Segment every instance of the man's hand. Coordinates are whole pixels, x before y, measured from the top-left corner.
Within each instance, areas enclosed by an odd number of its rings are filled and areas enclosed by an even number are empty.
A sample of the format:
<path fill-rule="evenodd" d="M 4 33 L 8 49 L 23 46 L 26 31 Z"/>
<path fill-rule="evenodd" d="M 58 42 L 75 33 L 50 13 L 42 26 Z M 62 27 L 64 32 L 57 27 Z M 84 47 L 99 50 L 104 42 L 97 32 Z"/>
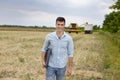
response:
<path fill-rule="evenodd" d="M 42 67 L 45 68 L 46 66 L 45 62 L 46 61 L 42 60 Z"/>
<path fill-rule="evenodd" d="M 42 68 L 41 74 L 45 74 L 46 70 L 45 72 L 46 68 L 46 66 L 44 61 L 42 60 L 41 64 L 43 69 Z"/>
<path fill-rule="evenodd" d="M 73 57 L 69 57 L 68 60 L 68 68 L 66 74 L 68 76 L 70 76 L 72 72 L 73 61 Z"/>
<path fill-rule="evenodd" d="M 66 75 L 69 76 L 71 75 L 72 71 L 72 67 L 68 67 L 67 72 L 66 70 Z"/>
<path fill-rule="evenodd" d="M 46 68 L 44 67 L 46 67 L 45 60 L 45 52 L 42 52 L 41 59 L 42 57 L 42 67 Z"/>

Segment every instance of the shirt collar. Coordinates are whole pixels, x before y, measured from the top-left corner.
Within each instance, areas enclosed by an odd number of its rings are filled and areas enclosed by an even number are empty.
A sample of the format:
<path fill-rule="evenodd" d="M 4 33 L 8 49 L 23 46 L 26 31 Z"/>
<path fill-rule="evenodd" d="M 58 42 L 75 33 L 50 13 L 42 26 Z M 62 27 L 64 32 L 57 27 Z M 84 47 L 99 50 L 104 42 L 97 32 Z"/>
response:
<path fill-rule="evenodd" d="M 64 31 L 63 34 L 61 38 L 61 39 L 65 37 L 66 35 L 66 33 Z M 57 39 L 59 39 L 56 32 L 55 30 L 55 35 Z"/>

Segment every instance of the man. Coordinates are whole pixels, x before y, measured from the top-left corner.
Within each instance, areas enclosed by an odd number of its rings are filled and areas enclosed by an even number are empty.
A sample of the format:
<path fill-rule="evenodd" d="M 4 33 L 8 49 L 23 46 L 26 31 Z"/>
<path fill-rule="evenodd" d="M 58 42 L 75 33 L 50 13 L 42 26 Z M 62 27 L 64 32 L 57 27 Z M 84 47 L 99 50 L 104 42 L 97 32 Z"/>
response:
<path fill-rule="evenodd" d="M 46 80 L 64 80 L 65 71 L 67 74 L 68 76 L 71 75 L 72 71 L 73 59 L 73 49 L 74 49 L 73 45 L 73 41 L 71 37 L 72 36 L 70 36 L 64 32 L 65 24 L 65 19 L 62 17 L 58 17 L 56 20 L 56 31 L 51 33 L 46 36 L 44 44 L 42 50 L 42 66 L 45 67 L 46 67 L 46 74 Z M 45 64 L 44 58 L 45 60 L 45 53 L 48 47 L 49 45 L 52 49 L 52 55 L 51 53 L 48 66 L 47 68 Z M 66 71 L 67 61 L 68 58 L 68 62 L 67 73 Z"/>

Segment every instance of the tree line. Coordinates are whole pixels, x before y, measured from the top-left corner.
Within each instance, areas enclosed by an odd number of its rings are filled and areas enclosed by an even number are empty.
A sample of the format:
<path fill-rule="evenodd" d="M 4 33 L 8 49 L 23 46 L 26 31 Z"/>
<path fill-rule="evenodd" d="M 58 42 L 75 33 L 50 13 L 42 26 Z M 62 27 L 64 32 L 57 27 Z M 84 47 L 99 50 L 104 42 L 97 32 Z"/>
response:
<path fill-rule="evenodd" d="M 115 33 L 120 32 L 120 0 L 114 0 L 115 2 L 113 5 L 109 7 L 109 8 L 113 10 L 112 12 L 106 15 L 105 16 L 105 20 L 103 22 L 103 30 L 106 31 L 113 33 Z"/>
<path fill-rule="evenodd" d="M 34 28 L 47 29 L 55 29 L 55 27 L 50 27 L 42 25 L 44 26 L 35 26 L 37 25 L 33 26 L 28 26 L 16 25 L 0 25 L 0 27 L 6 27 L 13 28 L 11 27 L 22 28 Z"/>

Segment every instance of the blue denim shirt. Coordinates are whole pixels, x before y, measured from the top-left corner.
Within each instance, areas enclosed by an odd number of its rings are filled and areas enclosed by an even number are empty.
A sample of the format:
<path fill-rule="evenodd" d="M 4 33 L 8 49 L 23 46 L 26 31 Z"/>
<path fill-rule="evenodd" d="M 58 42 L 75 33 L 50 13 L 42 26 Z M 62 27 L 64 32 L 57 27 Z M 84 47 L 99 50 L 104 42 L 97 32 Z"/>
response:
<path fill-rule="evenodd" d="M 46 52 L 46 51 L 48 47 L 48 46 L 52 48 L 52 55 L 50 57 L 49 64 L 48 65 L 55 68 L 62 68 L 66 66 L 68 57 L 73 57 L 73 51 L 74 47 L 72 38 L 70 37 L 72 36 L 70 36 L 64 32 L 64 33 L 60 39 L 58 37 L 56 33 L 57 32 L 53 32 L 49 34 L 48 34 L 45 39 L 44 46 L 43 44 L 42 52 Z"/>

